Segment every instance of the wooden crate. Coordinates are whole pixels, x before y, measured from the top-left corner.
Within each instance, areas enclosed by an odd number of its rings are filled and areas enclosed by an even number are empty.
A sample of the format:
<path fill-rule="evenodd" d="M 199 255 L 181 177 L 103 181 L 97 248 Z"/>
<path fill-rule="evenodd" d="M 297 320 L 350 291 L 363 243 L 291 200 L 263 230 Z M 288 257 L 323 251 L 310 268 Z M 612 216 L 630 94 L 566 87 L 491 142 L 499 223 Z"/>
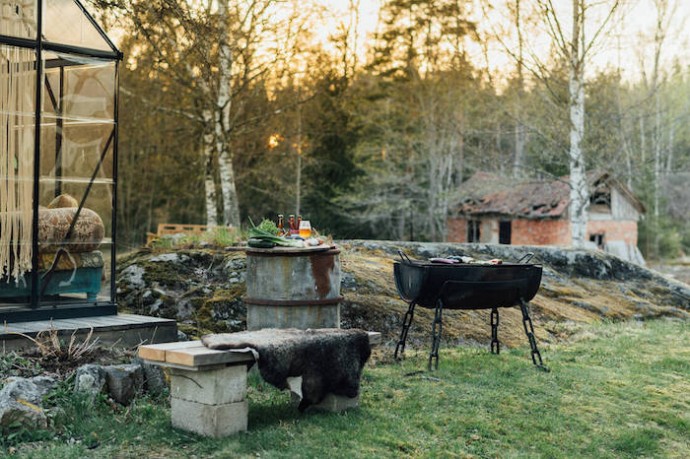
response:
<path fill-rule="evenodd" d="M 207 225 L 180 224 L 162 223 L 158 225 L 157 236 L 160 237 L 165 235 L 169 235 L 181 233 L 188 234 L 200 234 L 204 233 L 207 229 Z"/>

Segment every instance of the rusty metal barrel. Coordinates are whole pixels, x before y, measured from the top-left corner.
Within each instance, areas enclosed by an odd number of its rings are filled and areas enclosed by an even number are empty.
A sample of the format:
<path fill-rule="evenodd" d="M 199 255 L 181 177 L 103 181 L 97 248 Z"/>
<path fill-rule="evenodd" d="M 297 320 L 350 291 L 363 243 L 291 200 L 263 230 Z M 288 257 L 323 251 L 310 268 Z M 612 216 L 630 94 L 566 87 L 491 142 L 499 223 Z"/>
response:
<path fill-rule="evenodd" d="M 309 248 L 275 248 L 271 249 L 247 248 L 246 294 L 243 299 L 247 308 L 247 330 L 256 330 L 264 328 L 340 328 L 340 290 L 341 276 L 339 256 L 340 250 L 333 246 Z"/>

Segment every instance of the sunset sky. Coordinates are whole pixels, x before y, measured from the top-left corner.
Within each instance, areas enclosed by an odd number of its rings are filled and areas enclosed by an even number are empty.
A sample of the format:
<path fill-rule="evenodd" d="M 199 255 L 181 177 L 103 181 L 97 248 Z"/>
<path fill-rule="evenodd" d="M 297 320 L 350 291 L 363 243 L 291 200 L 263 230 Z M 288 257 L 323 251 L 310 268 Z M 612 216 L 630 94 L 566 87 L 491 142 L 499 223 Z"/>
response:
<path fill-rule="evenodd" d="M 628 0 L 621 11 L 621 15 L 609 29 L 607 38 L 596 51 L 590 70 L 594 70 L 604 67 L 621 68 L 626 78 L 635 79 L 639 78 L 641 66 L 640 61 L 651 62 L 651 43 L 657 18 L 654 0 Z M 668 0 L 675 7 L 665 44 L 662 50 L 662 61 L 666 67 L 676 58 L 683 64 L 690 61 L 690 35 L 684 26 L 688 23 L 690 15 L 690 2 L 683 0 Z M 360 0 L 359 51 L 363 53 L 377 27 L 381 0 Z M 505 0 L 491 1 L 494 10 L 488 20 L 482 17 L 482 9 L 477 5 L 473 16 L 482 30 L 487 31 L 505 24 L 506 10 L 500 6 Z M 333 17 L 323 23 L 319 36 L 325 38 L 338 20 L 346 20 L 349 0 L 322 0 L 323 4 L 332 12 Z M 491 69 L 500 71 L 515 66 L 511 59 L 505 52 L 500 44 L 496 43 L 491 46 L 489 57 Z M 565 18 L 563 24 L 566 29 L 570 28 L 568 8 L 572 0 L 555 0 L 556 8 L 563 8 Z M 474 46 L 469 49 L 474 62 L 484 63 L 481 50 Z M 530 39 L 536 42 L 537 49 L 547 49 L 547 38 L 530 35 Z M 590 25 L 588 33 L 593 34 L 595 25 Z M 594 11 L 592 17 L 597 16 Z"/>

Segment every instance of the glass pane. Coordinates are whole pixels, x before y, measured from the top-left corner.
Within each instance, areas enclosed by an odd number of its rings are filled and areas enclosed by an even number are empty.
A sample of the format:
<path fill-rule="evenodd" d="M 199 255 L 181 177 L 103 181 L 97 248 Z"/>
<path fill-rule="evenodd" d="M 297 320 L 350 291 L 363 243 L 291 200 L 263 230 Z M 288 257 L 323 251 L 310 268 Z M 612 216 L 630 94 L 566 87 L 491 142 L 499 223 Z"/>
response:
<path fill-rule="evenodd" d="M 105 63 L 98 62 L 76 67 L 69 67 L 65 69 L 64 88 L 64 116 L 76 121 L 93 119 L 114 120 L 115 63 L 111 62 Z"/>
<path fill-rule="evenodd" d="M 74 0 L 44 0 L 43 29 L 45 40 L 49 42 L 105 51 L 112 51 L 111 47 L 92 23 L 84 12 Z"/>
<path fill-rule="evenodd" d="M 74 125 L 67 122 L 60 125 L 62 119 L 58 118 L 56 122 L 43 125 L 42 133 L 41 178 L 42 182 L 53 180 L 59 178 L 64 181 L 88 182 L 93 176 L 96 182 L 112 182 L 113 170 L 113 145 L 114 125 L 108 123 L 78 124 Z"/>
<path fill-rule="evenodd" d="M 40 302 L 49 304 L 86 302 L 93 303 L 97 301 L 111 301 L 111 293 L 108 280 L 105 272 L 109 270 L 109 247 L 107 245 L 101 249 L 83 252 L 62 250 L 53 252 L 41 252 L 39 259 L 41 274 L 39 285 Z"/>
<path fill-rule="evenodd" d="M 39 216 L 43 210 L 64 209 L 75 209 L 86 196 L 80 218 L 84 216 L 84 222 L 78 220 L 79 225 L 83 223 L 85 232 L 83 238 L 66 241 L 59 237 L 66 235 L 66 231 L 54 231 L 54 229 L 41 233 L 42 229 L 39 230 L 39 234 L 45 234 L 46 238 L 39 242 L 42 248 L 49 247 L 53 249 L 58 246 L 65 245 L 80 251 L 95 249 L 98 244 L 111 241 L 112 231 L 112 203 L 113 185 L 109 183 L 101 183 L 95 182 L 90 185 L 86 181 L 81 183 L 63 179 L 58 196 L 55 195 L 55 181 L 41 182 L 40 191 L 40 201 L 42 208 L 39 209 Z M 73 211 L 65 217 L 71 222 Z M 58 220 L 50 220 L 51 224 L 60 225 Z M 85 221 L 92 217 L 92 221 Z M 52 212 L 57 215 L 61 212 Z"/>
<path fill-rule="evenodd" d="M 66 125 L 87 124 L 100 123 L 105 121 L 113 123 L 115 106 L 115 63 L 111 61 L 105 62 L 101 60 L 87 59 L 81 59 L 77 62 L 72 60 L 72 56 L 56 56 L 46 60 L 45 80 L 43 101 L 44 123 L 55 124 L 55 117 L 62 117 Z"/>
<path fill-rule="evenodd" d="M 46 77 L 43 88 L 43 114 L 41 136 L 41 167 L 39 185 L 39 248 L 41 263 L 41 304 L 63 304 L 112 302 L 109 276 L 113 234 L 112 222 L 114 135 L 115 65 L 91 59 L 76 59 L 67 55 L 48 55 L 46 61 Z"/>
<path fill-rule="evenodd" d="M 0 149 L 0 298 L 14 298 L 26 295 L 26 276 L 31 270 L 31 258 L 33 189 L 35 88 L 36 74 L 34 70 L 35 54 L 33 50 L 0 46 L 1 61 L 0 69 Z"/>
<path fill-rule="evenodd" d="M 36 26 L 36 13 L 37 9 L 35 0 L 0 0 L 0 35 L 5 35 L 15 37 L 30 39 L 37 39 Z"/>
<path fill-rule="evenodd" d="M 56 181 L 52 180 L 40 182 L 39 235 L 39 245 L 41 280 L 41 301 L 53 303 L 83 301 L 111 301 L 110 292 L 109 262 L 112 245 L 112 206 L 113 184 L 91 183 L 87 180 L 79 182 L 65 179 L 59 182 L 60 190 L 56 197 Z M 84 204 L 82 208 L 77 207 L 83 200 Z"/>

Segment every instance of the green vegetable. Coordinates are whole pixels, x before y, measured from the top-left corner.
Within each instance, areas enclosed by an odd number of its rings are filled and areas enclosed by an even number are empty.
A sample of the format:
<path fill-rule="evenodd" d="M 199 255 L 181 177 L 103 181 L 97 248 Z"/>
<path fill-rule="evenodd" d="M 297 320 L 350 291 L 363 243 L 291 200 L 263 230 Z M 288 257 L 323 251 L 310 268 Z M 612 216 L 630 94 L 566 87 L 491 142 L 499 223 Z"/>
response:
<path fill-rule="evenodd" d="M 275 247 L 275 243 L 274 243 L 270 241 L 258 238 L 250 238 L 247 243 L 249 247 L 258 248 L 271 248 Z"/>
<path fill-rule="evenodd" d="M 264 219 L 256 228 L 260 230 L 265 232 L 270 233 L 275 236 L 278 236 L 279 232 L 278 228 L 274 222 L 268 219 Z M 252 226 L 254 226 L 253 223 Z"/>

